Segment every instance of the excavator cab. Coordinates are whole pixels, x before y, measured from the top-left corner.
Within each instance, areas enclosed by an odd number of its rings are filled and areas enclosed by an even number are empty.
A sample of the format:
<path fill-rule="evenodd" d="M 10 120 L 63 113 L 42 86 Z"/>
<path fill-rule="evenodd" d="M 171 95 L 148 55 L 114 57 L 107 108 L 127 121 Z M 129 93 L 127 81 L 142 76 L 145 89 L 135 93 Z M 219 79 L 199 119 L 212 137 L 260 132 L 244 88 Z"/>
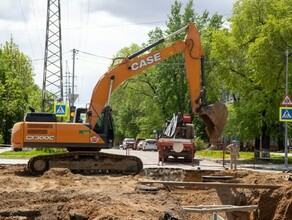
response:
<path fill-rule="evenodd" d="M 217 142 L 225 126 L 228 114 L 227 108 L 225 104 L 221 103 L 214 103 L 214 104 L 201 107 L 199 111 L 197 112 L 199 116 L 203 121 L 206 127 L 206 131 L 211 143 L 213 144 Z"/>
<path fill-rule="evenodd" d="M 111 108 L 108 106 L 106 106 L 98 117 L 98 118 L 97 122 L 93 128 L 94 132 L 96 132 L 101 138 L 105 140 L 106 144 L 111 146 L 112 147 L 113 147 L 114 137 L 113 120 L 112 122 Z M 85 123 L 86 125 L 86 114 L 90 114 L 87 108 L 76 108 L 73 122 L 76 123 Z M 88 126 L 92 126 L 90 125 L 88 124 Z"/>

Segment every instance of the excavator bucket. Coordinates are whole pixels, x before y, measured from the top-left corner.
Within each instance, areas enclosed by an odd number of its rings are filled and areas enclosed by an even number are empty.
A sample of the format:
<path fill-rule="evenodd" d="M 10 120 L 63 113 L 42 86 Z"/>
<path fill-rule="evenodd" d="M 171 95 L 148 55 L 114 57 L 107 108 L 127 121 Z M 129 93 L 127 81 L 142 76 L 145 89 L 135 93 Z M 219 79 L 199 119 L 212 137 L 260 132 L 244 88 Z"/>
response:
<path fill-rule="evenodd" d="M 227 108 L 224 104 L 220 103 L 214 103 L 214 104 L 202 107 L 199 113 L 198 114 L 199 116 L 203 121 L 206 126 L 206 131 L 210 140 L 210 143 L 216 143 L 220 137 L 226 123 L 227 118 L 228 114 Z"/>

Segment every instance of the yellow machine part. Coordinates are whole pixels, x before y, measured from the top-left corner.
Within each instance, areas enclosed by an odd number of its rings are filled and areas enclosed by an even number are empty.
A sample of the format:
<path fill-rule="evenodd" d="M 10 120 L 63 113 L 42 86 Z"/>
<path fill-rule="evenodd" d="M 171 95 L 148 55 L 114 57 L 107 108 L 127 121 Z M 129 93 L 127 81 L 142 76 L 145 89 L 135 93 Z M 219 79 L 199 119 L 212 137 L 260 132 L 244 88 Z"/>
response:
<path fill-rule="evenodd" d="M 202 107 L 202 108 L 198 114 L 199 116 L 203 121 L 206 126 L 206 131 L 209 137 L 210 141 L 210 143 L 214 144 L 218 141 L 226 123 L 228 115 L 228 111 L 226 105 L 222 103 L 214 103 L 214 104 Z"/>

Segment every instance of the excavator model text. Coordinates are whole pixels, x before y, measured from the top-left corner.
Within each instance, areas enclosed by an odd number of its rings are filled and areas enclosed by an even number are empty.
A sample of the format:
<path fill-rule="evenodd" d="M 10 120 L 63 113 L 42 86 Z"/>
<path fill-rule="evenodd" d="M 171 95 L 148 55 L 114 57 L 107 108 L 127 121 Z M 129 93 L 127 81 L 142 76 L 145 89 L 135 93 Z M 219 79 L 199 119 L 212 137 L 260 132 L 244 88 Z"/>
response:
<path fill-rule="evenodd" d="M 201 46 L 199 33 L 193 24 L 191 23 L 166 37 L 131 55 L 126 57 L 118 64 L 109 69 L 99 80 L 93 90 L 91 100 L 87 109 L 76 109 L 76 116 L 73 123 L 57 122 L 55 115 L 50 113 L 40 113 L 32 112 L 27 114 L 23 122 L 19 122 L 14 125 L 12 131 L 11 143 L 13 148 L 17 150 L 24 148 L 65 148 L 69 151 L 67 153 L 32 157 L 28 163 L 28 169 L 32 174 L 39 175 L 51 168 L 56 167 L 68 168 L 72 171 L 93 173 L 97 172 L 106 173 L 117 173 L 134 174 L 139 173 L 144 166 L 139 158 L 134 156 L 110 154 L 99 152 L 102 149 L 112 148 L 114 141 L 114 131 L 111 113 L 111 108 L 109 107 L 111 94 L 121 83 L 133 76 L 151 67 L 176 54 L 183 52 L 184 54 L 189 89 L 193 111 L 201 117 L 206 125 L 207 132 L 211 140 L 217 139 L 222 131 L 227 117 L 227 113 L 225 105 L 219 104 L 214 107 L 201 104 L 200 100 L 203 98 L 201 94 L 201 72 L 202 60 L 204 55 Z M 185 39 L 175 41 L 170 45 L 146 54 L 145 52 L 182 31 L 186 31 Z M 80 117 L 86 113 L 85 121 Z"/>

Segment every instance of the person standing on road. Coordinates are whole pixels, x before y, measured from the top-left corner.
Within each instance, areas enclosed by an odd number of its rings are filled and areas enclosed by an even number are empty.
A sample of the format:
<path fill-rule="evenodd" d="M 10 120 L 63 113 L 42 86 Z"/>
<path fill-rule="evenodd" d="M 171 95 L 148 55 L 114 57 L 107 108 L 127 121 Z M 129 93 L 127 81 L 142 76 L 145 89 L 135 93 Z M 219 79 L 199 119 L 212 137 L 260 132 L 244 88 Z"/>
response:
<path fill-rule="evenodd" d="M 227 146 L 227 149 L 231 150 L 230 151 L 230 168 L 236 170 L 237 168 L 237 160 L 239 152 L 239 149 L 235 140 L 233 140 L 231 144 Z"/>

